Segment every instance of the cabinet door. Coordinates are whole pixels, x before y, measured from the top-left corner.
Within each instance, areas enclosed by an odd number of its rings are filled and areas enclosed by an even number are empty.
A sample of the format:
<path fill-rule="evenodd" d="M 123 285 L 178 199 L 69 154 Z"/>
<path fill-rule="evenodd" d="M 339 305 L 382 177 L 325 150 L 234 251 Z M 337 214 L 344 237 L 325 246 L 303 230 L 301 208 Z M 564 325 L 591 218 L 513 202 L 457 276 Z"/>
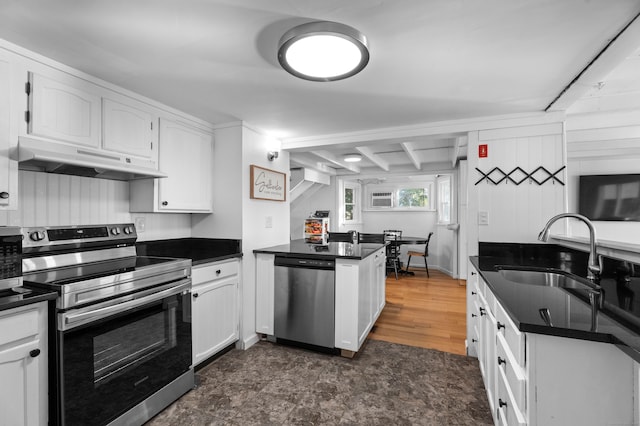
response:
<path fill-rule="evenodd" d="M 162 211 L 187 210 L 192 211 L 211 211 L 212 205 L 211 181 L 212 177 L 211 168 L 212 164 L 213 136 L 205 131 L 176 122 L 162 118 L 160 126 L 160 169 L 170 177 L 159 180 L 158 209 Z"/>
<path fill-rule="evenodd" d="M 56 139 L 79 145 L 98 148 L 100 144 L 100 128 L 101 120 L 100 111 L 101 97 L 91 92 L 89 83 L 77 78 L 61 75 L 59 80 L 50 78 L 34 73 L 30 73 L 31 92 L 29 97 L 30 105 L 30 119 L 28 131 L 32 135 Z"/>
<path fill-rule="evenodd" d="M 103 148 L 112 151 L 129 154 L 149 159 L 155 159 L 155 154 L 157 145 L 154 141 L 154 116 L 149 112 L 131 105 L 104 98 L 102 103 L 103 119 Z"/>
<path fill-rule="evenodd" d="M 11 115 L 10 103 L 11 93 L 10 63 L 0 54 L 0 210 L 17 209 L 18 193 L 18 175 L 17 162 L 10 159 L 9 154 L 17 141 L 12 141 L 10 121 Z"/>
<path fill-rule="evenodd" d="M 47 408 L 46 397 L 47 393 L 46 366 L 47 353 L 45 340 L 46 332 L 46 304 L 42 303 L 37 306 L 33 305 L 4 312 L 0 316 L 0 329 L 2 333 L 0 339 L 0 385 L 0 425 L 37 425 L 46 424 L 47 414 Z"/>
<path fill-rule="evenodd" d="M 238 339 L 239 334 L 238 325 L 238 276 L 233 276 L 227 278 L 195 286 L 192 291 L 193 331 L 193 359 L 194 365 L 213 355 Z"/>

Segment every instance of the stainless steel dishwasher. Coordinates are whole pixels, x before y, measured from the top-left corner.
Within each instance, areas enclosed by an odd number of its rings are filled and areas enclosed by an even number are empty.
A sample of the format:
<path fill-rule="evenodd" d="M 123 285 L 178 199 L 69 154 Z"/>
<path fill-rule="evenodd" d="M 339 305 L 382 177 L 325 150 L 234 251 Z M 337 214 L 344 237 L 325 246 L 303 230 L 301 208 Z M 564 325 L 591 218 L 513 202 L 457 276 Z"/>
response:
<path fill-rule="evenodd" d="M 281 339 L 329 348 L 335 348 L 335 260 L 308 259 L 291 257 L 276 256 L 274 264 L 275 268 L 274 290 L 275 294 L 274 307 L 274 334 L 277 339 Z"/>

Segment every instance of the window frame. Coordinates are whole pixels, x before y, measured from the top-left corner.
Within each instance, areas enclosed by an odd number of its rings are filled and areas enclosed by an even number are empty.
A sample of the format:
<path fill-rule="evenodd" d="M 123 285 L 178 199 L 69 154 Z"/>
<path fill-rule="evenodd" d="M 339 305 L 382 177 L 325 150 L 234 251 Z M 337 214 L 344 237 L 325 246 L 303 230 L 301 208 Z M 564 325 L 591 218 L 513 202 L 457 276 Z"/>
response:
<path fill-rule="evenodd" d="M 416 212 L 417 211 L 436 211 L 434 188 L 434 181 L 409 181 L 390 184 L 380 184 L 368 185 L 366 189 L 366 202 L 365 211 L 373 211 L 378 212 L 389 211 L 393 212 L 408 211 Z M 399 192 L 402 190 L 410 190 L 413 189 L 424 189 L 427 194 L 427 205 L 423 207 L 414 207 L 398 206 L 399 198 Z M 376 207 L 371 205 L 373 192 L 392 192 L 392 207 Z"/>

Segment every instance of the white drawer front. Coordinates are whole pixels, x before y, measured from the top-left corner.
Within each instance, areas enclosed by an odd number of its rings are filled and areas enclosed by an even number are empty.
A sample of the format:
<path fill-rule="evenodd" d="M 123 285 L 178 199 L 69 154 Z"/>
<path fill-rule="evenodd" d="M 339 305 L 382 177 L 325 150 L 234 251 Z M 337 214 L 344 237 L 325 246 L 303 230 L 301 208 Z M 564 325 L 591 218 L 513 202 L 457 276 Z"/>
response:
<path fill-rule="evenodd" d="M 497 334 L 497 349 L 496 362 L 498 367 L 498 371 L 502 371 L 506 379 L 507 385 L 510 389 L 518 409 L 522 412 L 526 412 L 526 400 L 525 396 L 526 382 L 526 378 L 523 367 L 517 363 L 508 347 L 505 339 L 501 334 Z"/>
<path fill-rule="evenodd" d="M 497 302 L 496 311 L 496 315 L 498 334 L 502 334 L 506 341 L 508 348 L 511 352 L 519 365 L 524 366 L 524 336 L 517 328 L 501 305 Z"/>
<path fill-rule="evenodd" d="M 499 424 L 507 426 L 515 426 L 526 425 L 526 420 L 515 403 L 512 395 L 508 389 L 508 385 L 506 384 L 506 380 L 502 370 L 499 370 L 497 374 L 497 383 L 498 381 L 496 400 L 496 409 Z"/>
<path fill-rule="evenodd" d="M 34 304 L 32 309 L 25 309 L 7 310 L 0 313 L 0 346 L 21 340 L 29 338 L 35 339 L 38 335 L 39 331 L 39 320 L 38 305 Z"/>
<path fill-rule="evenodd" d="M 234 260 L 232 261 L 209 264 L 192 268 L 192 279 L 193 285 L 197 285 L 201 283 L 223 278 L 238 274 L 239 270 L 238 262 Z"/>

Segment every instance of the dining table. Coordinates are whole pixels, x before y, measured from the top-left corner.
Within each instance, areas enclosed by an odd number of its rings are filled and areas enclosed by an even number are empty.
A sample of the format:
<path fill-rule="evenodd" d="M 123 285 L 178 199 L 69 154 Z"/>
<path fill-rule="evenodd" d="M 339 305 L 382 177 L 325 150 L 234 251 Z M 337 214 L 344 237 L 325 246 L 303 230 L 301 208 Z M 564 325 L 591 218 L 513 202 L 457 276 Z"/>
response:
<path fill-rule="evenodd" d="M 423 245 L 427 243 L 428 239 L 427 237 L 405 236 L 403 236 L 388 240 L 389 244 L 398 246 L 407 245 Z M 405 269 L 401 269 L 397 272 L 403 275 L 414 275 L 414 272 Z"/>

